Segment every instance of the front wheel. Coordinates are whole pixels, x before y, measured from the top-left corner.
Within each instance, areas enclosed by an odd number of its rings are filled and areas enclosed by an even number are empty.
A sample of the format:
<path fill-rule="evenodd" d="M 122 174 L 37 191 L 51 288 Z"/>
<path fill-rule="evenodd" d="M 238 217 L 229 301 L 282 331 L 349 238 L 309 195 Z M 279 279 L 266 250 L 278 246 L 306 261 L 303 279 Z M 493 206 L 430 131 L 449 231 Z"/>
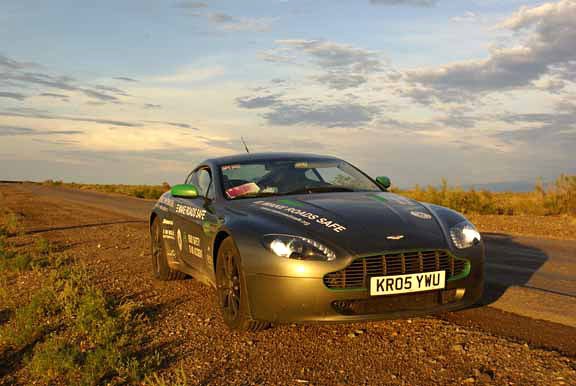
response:
<path fill-rule="evenodd" d="M 217 292 L 218 300 L 225 324 L 232 330 L 243 331 L 259 331 L 270 327 L 268 322 L 255 321 L 250 318 L 248 311 L 248 303 L 247 292 L 243 274 L 241 268 L 239 251 L 236 247 L 232 238 L 228 237 L 222 243 L 219 249 L 216 266 L 216 272 Z"/>

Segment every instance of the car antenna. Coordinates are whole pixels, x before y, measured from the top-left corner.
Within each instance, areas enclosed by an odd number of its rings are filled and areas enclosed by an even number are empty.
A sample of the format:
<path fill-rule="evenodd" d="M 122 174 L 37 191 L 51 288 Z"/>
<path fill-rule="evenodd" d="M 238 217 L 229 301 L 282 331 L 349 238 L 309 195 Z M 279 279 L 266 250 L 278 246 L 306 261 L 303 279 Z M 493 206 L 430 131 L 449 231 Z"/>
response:
<path fill-rule="evenodd" d="M 244 146 L 247 153 L 251 153 L 250 152 L 245 141 L 243 137 L 241 135 L 241 140 Z"/>

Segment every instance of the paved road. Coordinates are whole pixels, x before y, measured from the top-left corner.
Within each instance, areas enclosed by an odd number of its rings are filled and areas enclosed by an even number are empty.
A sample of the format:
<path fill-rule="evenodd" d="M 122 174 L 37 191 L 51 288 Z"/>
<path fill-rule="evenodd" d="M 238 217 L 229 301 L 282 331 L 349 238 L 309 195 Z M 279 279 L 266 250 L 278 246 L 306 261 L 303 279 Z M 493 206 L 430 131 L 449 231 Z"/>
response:
<path fill-rule="evenodd" d="M 576 241 L 563 241 L 511 236 L 498 234 L 484 234 L 487 247 L 487 286 L 486 295 L 482 303 L 489 306 L 481 308 L 483 323 L 488 317 L 495 326 L 505 322 L 502 314 L 494 313 L 490 314 L 487 308 L 505 311 L 528 318 L 538 319 L 576 328 Z M 139 220 L 145 220 L 154 201 L 57 187 L 50 187 L 33 184 L 23 184 L 20 188 L 42 195 L 84 204 L 121 214 Z M 477 315 L 478 311 L 471 310 L 466 314 L 469 318 Z M 516 320 L 510 319 L 507 323 L 514 324 Z"/>

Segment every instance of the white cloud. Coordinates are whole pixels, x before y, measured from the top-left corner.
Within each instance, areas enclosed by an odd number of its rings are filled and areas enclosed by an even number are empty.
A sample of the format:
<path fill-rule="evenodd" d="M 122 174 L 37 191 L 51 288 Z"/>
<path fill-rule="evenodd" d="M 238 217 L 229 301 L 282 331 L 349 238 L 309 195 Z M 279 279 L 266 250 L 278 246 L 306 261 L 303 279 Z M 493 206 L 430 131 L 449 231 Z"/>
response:
<path fill-rule="evenodd" d="M 463 15 L 459 16 L 455 16 L 449 19 L 452 21 L 458 23 L 474 23 L 479 21 L 480 19 L 479 15 L 473 12 L 469 11 L 468 11 L 463 14 Z"/>
<path fill-rule="evenodd" d="M 230 31 L 266 32 L 270 30 L 272 25 L 278 18 L 253 18 L 237 17 L 219 12 L 205 14 L 210 22 L 218 26 L 221 30 Z"/>
<path fill-rule="evenodd" d="M 532 8 L 524 7 L 502 23 L 501 27 L 516 31 L 523 30 L 525 36 L 516 46 L 503 48 L 492 48 L 489 57 L 485 59 L 453 63 L 437 68 L 408 71 L 406 76 L 411 81 L 436 90 L 463 90 L 471 92 L 486 92 L 526 87 L 556 67 L 562 68 L 576 61 L 576 0 L 562 0 L 556 3 L 548 3 Z"/>

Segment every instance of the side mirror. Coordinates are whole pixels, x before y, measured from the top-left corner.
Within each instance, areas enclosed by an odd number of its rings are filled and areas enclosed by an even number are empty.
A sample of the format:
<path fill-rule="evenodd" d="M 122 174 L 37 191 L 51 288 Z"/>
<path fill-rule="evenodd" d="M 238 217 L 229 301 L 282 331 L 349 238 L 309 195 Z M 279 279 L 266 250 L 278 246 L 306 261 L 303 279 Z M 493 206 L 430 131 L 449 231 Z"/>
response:
<path fill-rule="evenodd" d="M 198 190 L 194 185 L 184 184 L 180 184 L 172 187 L 170 193 L 171 191 L 172 196 L 176 197 L 187 198 L 194 198 L 198 197 Z"/>
<path fill-rule="evenodd" d="M 376 177 L 376 182 L 381 185 L 384 189 L 389 189 L 391 185 L 391 182 L 389 177 L 383 176 L 380 176 Z"/>

